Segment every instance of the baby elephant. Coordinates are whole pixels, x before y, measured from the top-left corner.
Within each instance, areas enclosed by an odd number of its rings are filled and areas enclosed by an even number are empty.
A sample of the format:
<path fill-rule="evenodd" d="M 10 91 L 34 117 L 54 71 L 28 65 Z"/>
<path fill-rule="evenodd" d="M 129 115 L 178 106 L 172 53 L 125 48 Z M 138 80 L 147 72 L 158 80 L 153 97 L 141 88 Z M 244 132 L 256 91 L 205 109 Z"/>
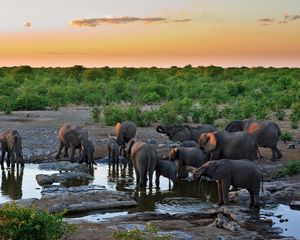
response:
<path fill-rule="evenodd" d="M 113 163 L 119 162 L 119 146 L 117 140 L 117 138 L 115 137 L 111 137 L 111 135 L 107 141 L 107 146 L 109 158 L 110 160 L 111 158 Z"/>
<path fill-rule="evenodd" d="M 171 161 L 163 160 L 158 160 L 156 166 L 156 186 L 159 187 L 159 179 L 161 175 L 171 180 L 172 180 L 174 187 L 177 183 L 178 179 L 177 173 L 177 169 L 175 163 Z"/>
<path fill-rule="evenodd" d="M 156 167 L 157 158 L 157 154 L 156 151 L 151 145 L 144 142 L 135 138 L 130 140 L 126 149 L 125 150 L 128 157 L 129 155 L 132 160 L 133 166 L 135 170 L 136 176 L 136 185 L 139 187 L 145 187 L 147 182 L 147 173 L 149 176 L 149 187 L 152 187 L 152 181 L 153 173 Z"/>
<path fill-rule="evenodd" d="M 207 176 L 213 180 L 218 182 L 218 191 L 219 203 L 220 205 L 228 203 L 228 196 L 230 185 L 231 185 L 235 188 L 246 188 L 250 195 L 250 201 L 249 208 L 254 207 L 256 208 L 260 206 L 259 195 L 260 189 L 260 185 L 263 180 L 263 176 L 261 172 L 254 162 L 247 160 L 232 160 L 225 159 L 219 160 L 210 161 L 206 163 L 196 170 L 193 174 L 194 179 L 199 179 L 203 176 Z"/>
<path fill-rule="evenodd" d="M 184 178 L 188 176 L 186 168 L 186 166 L 190 166 L 198 168 L 199 167 L 203 164 L 204 164 L 206 160 L 206 156 L 204 152 L 201 149 L 192 147 L 184 148 L 186 147 L 176 147 L 171 150 L 169 160 L 174 161 L 175 161 L 177 166 L 178 178 Z"/>
<path fill-rule="evenodd" d="M 80 159 L 79 163 L 83 163 L 84 162 L 89 165 L 92 166 L 93 164 L 96 165 L 95 161 L 94 163 L 94 158 L 95 148 L 93 142 L 89 140 L 87 140 L 87 143 L 84 148 L 82 145 L 82 150 L 81 159 Z"/>

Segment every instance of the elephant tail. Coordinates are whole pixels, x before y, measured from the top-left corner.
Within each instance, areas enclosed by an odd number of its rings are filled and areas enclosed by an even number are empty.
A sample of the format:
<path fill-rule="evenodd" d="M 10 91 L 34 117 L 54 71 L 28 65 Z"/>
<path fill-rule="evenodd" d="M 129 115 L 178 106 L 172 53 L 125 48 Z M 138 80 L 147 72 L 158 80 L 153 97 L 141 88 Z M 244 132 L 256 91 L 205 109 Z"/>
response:
<path fill-rule="evenodd" d="M 264 182 L 263 173 L 262 176 L 262 180 L 261 178 L 262 182 L 261 184 L 262 188 L 262 193 L 264 193 L 263 182 Z"/>

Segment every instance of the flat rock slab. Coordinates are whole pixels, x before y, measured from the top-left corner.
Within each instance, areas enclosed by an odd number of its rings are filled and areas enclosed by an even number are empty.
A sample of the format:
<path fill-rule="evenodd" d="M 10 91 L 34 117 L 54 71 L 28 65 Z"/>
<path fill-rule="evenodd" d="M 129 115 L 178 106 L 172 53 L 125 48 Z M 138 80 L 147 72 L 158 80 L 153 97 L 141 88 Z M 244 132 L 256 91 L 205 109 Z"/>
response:
<path fill-rule="evenodd" d="M 132 199 L 133 198 L 123 192 L 106 190 L 103 186 L 91 185 L 89 186 L 85 186 L 66 188 L 54 186 L 53 187 L 49 187 L 43 190 L 41 199 L 34 199 L 15 201 L 18 205 L 27 206 L 34 204 L 37 208 L 41 209 L 45 209 L 52 213 L 60 212 L 65 210 L 69 213 L 87 212 L 93 210 L 108 209 L 128 207 L 133 207 L 137 205 L 136 201 Z"/>
<path fill-rule="evenodd" d="M 89 167 L 86 165 L 85 164 L 73 163 L 65 161 L 60 161 L 62 162 L 55 162 L 45 163 L 39 164 L 39 169 L 42 170 L 46 170 L 63 171 L 68 171 L 85 172 L 89 172 Z"/>
<path fill-rule="evenodd" d="M 56 173 L 51 175 L 41 174 L 36 175 L 36 179 L 39 185 L 50 185 L 54 183 L 63 183 L 69 180 L 93 180 L 94 178 L 94 177 L 87 173 L 83 172 L 63 172 L 59 173 Z"/>

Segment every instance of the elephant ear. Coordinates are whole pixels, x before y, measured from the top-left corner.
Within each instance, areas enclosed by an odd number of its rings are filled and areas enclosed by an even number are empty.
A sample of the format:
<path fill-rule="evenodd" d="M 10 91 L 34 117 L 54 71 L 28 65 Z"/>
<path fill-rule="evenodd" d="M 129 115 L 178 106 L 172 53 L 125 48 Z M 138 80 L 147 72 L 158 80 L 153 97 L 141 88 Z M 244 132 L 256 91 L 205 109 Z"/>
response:
<path fill-rule="evenodd" d="M 176 147 L 172 149 L 170 153 L 169 160 L 174 161 L 178 156 L 178 148 Z"/>
<path fill-rule="evenodd" d="M 210 152 L 216 149 L 217 145 L 217 139 L 214 133 L 207 133 L 207 140 L 204 147 L 204 151 L 207 153 L 208 152 Z"/>
<path fill-rule="evenodd" d="M 243 122 L 239 120 L 236 120 L 231 122 L 225 127 L 225 129 L 228 133 L 229 132 L 243 131 Z"/>
<path fill-rule="evenodd" d="M 205 145 L 208 140 L 208 137 L 206 133 L 202 133 L 199 138 L 198 143 L 198 145 L 202 148 L 204 148 Z"/>

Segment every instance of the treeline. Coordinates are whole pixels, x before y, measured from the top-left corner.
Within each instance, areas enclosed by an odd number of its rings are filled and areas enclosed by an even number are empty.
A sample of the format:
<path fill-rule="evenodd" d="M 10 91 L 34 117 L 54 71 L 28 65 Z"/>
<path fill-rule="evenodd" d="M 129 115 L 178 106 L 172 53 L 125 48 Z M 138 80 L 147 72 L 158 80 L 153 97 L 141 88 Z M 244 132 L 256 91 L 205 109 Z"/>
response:
<path fill-rule="evenodd" d="M 213 122 L 216 118 L 237 119 L 242 119 L 250 117 L 261 119 L 267 118 L 269 113 L 273 112 L 279 120 L 285 118 L 285 109 L 291 109 L 292 113 L 289 117 L 294 124 L 300 119 L 300 68 L 264 68 L 260 67 L 252 68 L 223 68 L 214 66 L 204 67 L 193 67 L 189 65 L 183 68 L 173 67 L 167 69 L 154 67 L 150 68 L 87 68 L 77 65 L 69 68 L 33 68 L 29 66 L 11 67 L 0 68 L 0 110 L 9 113 L 13 110 L 42 110 L 49 106 L 56 108 L 69 104 L 85 104 L 91 106 L 105 106 L 105 112 L 112 114 L 120 110 L 116 117 L 120 116 L 124 119 L 130 118 L 129 114 L 141 114 L 141 106 L 147 104 L 151 105 L 156 104 L 161 105 L 160 109 L 151 110 L 147 112 L 143 111 L 142 114 L 146 114 L 145 120 L 141 120 L 141 125 L 147 125 L 149 121 L 178 122 L 190 121 Z M 127 110 L 120 107 L 119 102 L 131 103 L 133 106 Z M 111 124 L 115 121 L 114 116 L 107 116 L 106 123 Z"/>

